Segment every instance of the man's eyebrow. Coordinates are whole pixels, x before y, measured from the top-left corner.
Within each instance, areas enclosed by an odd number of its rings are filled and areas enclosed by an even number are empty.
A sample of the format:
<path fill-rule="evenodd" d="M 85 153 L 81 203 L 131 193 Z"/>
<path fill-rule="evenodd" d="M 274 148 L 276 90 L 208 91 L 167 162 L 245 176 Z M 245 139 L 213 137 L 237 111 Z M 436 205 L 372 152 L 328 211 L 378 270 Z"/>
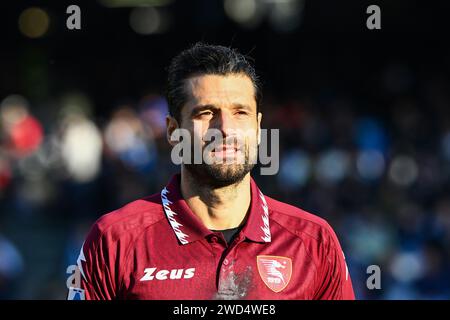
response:
<path fill-rule="evenodd" d="M 244 109 L 250 111 L 252 111 L 252 108 L 249 106 L 245 104 L 238 103 L 234 103 L 233 105 L 233 109 Z"/>

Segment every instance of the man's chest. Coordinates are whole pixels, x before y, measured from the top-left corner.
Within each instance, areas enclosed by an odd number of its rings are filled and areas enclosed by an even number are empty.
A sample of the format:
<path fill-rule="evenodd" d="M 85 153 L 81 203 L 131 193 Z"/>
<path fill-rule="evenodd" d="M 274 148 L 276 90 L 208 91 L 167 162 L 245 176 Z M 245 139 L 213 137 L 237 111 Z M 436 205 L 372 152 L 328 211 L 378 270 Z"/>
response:
<path fill-rule="evenodd" d="M 310 299 L 314 295 L 315 285 L 316 267 L 300 242 L 294 241 L 263 243 L 256 243 L 243 241 L 229 247 L 224 246 L 220 242 L 201 240 L 182 246 L 164 242 L 157 243 L 149 240 L 145 245 L 133 247 L 129 257 L 128 269 L 124 273 L 124 283 L 122 296 L 127 299 L 217 299 L 221 300 L 232 299 Z"/>

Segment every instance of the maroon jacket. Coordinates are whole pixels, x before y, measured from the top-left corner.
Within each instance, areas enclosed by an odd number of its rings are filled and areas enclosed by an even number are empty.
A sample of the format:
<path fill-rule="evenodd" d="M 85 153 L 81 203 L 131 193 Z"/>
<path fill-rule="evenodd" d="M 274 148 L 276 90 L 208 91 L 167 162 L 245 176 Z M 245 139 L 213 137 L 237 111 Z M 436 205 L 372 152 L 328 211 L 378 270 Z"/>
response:
<path fill-rule="evenodd" d="M 160 193 L 133 202 L 100 218 L 93 226 L 82 248 L 78 262 L 81 275 L 81 292 L 84 299 L 354 299 L 352 284 L 340 245 L 334 232 L 326 221 L 300 209 L 264 196 L 252 178 L 251 183 L 251 205 L 245 225 L 229 246 L 221 234 L 208 230 L 190 209 L 181 196 L 180 187 L 180 174 L 173 176 L 169 184 Z"/>

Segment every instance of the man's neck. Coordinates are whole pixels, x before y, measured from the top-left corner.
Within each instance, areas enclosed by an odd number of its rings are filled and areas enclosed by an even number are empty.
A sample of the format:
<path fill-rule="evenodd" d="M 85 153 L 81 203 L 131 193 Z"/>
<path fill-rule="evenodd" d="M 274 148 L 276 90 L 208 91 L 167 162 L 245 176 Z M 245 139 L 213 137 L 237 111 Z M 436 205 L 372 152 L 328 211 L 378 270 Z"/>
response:
<path fill-rule="evenodd" d="M 181 192 L 183 197 L 190 208 L 195 213 L 208 229 L 220 230 L 238 227 L 244 221 L 251 202 L 250 174 L 247 174 L 243 180 L 235 184 L 229 186 L 218 188 L 212 188 L 209 186 L 199 184 L 187 169 L 182 168 L 181 175 Z"/>

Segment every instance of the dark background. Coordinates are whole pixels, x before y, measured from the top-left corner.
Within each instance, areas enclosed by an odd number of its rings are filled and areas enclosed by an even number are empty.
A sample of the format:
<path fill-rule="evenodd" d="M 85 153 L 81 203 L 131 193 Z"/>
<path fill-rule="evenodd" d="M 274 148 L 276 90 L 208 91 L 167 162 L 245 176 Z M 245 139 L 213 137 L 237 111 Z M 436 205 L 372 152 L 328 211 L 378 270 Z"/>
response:
<path fill-rule="evenodd" d="M 109 8 L 97 1 L 17 1 L 0 4 L 0 155 L 0 299 L 65 299 L 66 266 L 74 263 L 89 227 L 99 216 L 135 199 L 159 191 L 177 168 L 169 161 L 170 150 L 164 136 L 164 116 L 167 108 L 163 96 L 167 66 L 174 55 L 197 41 L 231 46 L 252 57 L 263 82 L 263 127 L 280 129 L 280 172 L 275 176 L 260 176 L 256 170 L 253 175 L 264 193 L 326 218 L 335 229 L 345 252 L 357 297 L 363 299 L 448 299 L 450 295 L 449 267 L 450 213 L 450 64 L 448 15 L 450 4 L 445 1 L 284 1 L 297 4 L 295 26 L 287 31 L 288 17 L 276 24 L 271 16 L 281 1 L 252 1 L 265 12 L 254 26 L 246 27 L 233 20 L 224 9 L 225 0 L 168 1 L 161 6 L 146 6 L 168 23 L 162 32 L 147 35 L 137 34 L 129 24 L 135 6 Z M 29 38 L 19 30 L 19 17 L 28 7 L 39 7 L 47 12 L 50 23 L 47 32 L 39 38 Z M 75 3 L 81 7 L 81 30 L 67 30 L 66 7 Z M 368 30 L 366 9 L 372 3 L 381 7 L 381 30 Z M 381 290 L 368 290 L 366 267 L 377 264 L 381 269 Z"/>

